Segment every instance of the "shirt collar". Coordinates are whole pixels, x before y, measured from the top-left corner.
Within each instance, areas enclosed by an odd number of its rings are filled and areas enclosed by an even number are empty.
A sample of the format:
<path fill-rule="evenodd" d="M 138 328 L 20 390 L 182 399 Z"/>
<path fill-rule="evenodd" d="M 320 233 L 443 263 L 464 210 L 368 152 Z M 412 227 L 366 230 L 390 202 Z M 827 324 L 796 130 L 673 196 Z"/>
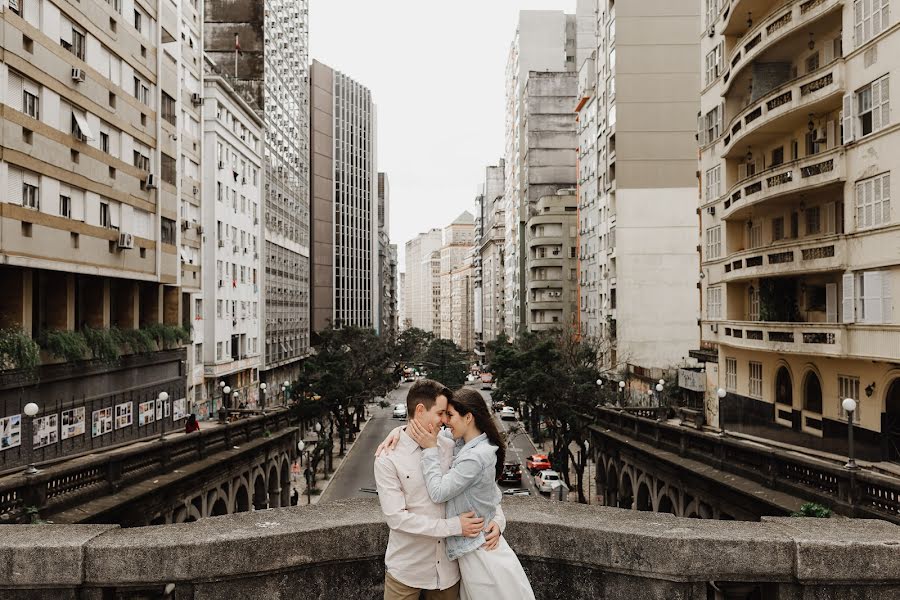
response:
<path fill-rule="evenodd" d="M 405 426 L 400 432 L 397 448 L 402 450 L 407 453 L 412 453 L 420 449 L 419 444 L 408 435 Z"/>
<path fill-rule="evenodd" d="M 460 449 L 463 450 L 468 449 L 488 439 L 486 433 L 481 433 L 480 435 L 461 446 L 463 447 Z"/>

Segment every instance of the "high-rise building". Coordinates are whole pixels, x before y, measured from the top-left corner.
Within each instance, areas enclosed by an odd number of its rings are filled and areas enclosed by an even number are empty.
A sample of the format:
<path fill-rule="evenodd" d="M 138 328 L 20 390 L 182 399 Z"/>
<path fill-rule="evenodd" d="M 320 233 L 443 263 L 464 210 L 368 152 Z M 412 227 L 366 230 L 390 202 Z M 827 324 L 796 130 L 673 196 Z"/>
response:
<path fill-rule="evenodd" d="M 444 339 L 453 340 L 453 312 L 453 275 L 456 270 L 462 267 L 468 257 L 468 265 L 471 269 L 471 250 L 474 243 L 475 233 L 475 220 L 471 213 L 465 211 L 443 230 L 443 242 L 440 252 L 440 328 L 436 335 Z"/>
<path fill-rule="evenodd" d="M 403 290 L 404 322 L 408 323 L 407 327 L 416 327 L 440 337 L 440 251 L 442 244 L 442 230 L 435 228 L 419 234 L 413 239 L 406 242 L 405 251 L 405 280 Z"/>
<path fill-rule="evenodd" d="M 378 329 L 380 325 L 379 304 L 379 182 L 376 164 L 376 112 L 370 91 L 358 82 L 318 61 L 313 61 L 311 89 L 313 143 L 312 166 L 316 175 L 312 181 L 313 261 L 312 301 L 313 329 L 318 332 L 331 324 L 336 327 L 347 325 Z"/>
<path fill-rule="evenodd" d="M 215 0 L 206 4 L 204 46 L 218 73 L 227 77 L 233 88 L 261 111 L 264 122 L 264 199 L 261 218 L 264 229 L 264 238 L 260 253 L 263 263 L 261 282 L 264 298 L 261 317 L 264 324 L 263 362 L 261 379 L 270 383 L 291 380 L 299 373 L 300 360 L 308 354 L 310 330 L 309 301 L 310 288 L 309 121 L 308 1 L 267 0 L 262 3 L 232 3 Z"/>
<path fill-rule="evenodd" d="M 377 315 L 379 315 L 378 330 L 381 334 L 391 336 L 396 334 L 398 313 L 397 302 L 397 246 L 390 243 L 390 193 L 388 177 L 386 173 L 378 173 L 378 230 L 379 294 Z"/>
<path fill-rule="evenodd" d="M 262 347 L 261 306 L 263 296 L 259 285 L 262 260 L 259 252 L 263 244 L 263 228 L 259 218 L 263 201 L 263 119 L 222 77 L 209 74 L 204 79 L 204 167 L 203 226 L 204 236 L 203 253 L 209 262 L 204 274 L 203 316 L 204 344 L 201 356 L 204 366 L 206 401 L 201 406 L 198 416 L 216 415 L 218 410 L 224 407 L 257 406 Z M 227 385 L 231 394 L 226 399 L 221 391 Z"/>
<path fill-rule="evenodd" d="M 504 275 L 504 236 L 505 228 L 504 181 L 505 161 L 501 158 L 498 165 L 486 167 L 482 192 L 476 200 L 477 220 L 478 224 L 475 243 L 477 251 L 473 262 L 475 266 L 475 338 L 476 354 L 482 354 L 486 343 L 495 340 L 500 333 L 504 331 L 504 300 L 505 296 Z"/>
<path fill-rule="evenodd" d="M 526 285 L 524 232 L 529 210 L 542 196 L 555 193 L 558 189 L 574 187 L 576 182 L 575 96 L 577 91 L 576 60 L 583 53 L 576 45 L 576 17 L 559 11 L 522 11 L 507 63 L 506 82 L 506 129 L 504 210 L 506 243 L 504 251 L 505 316 L 504 323 L 508 335 L 514 337 L 519 328 L 526 323 Z"/>
<path fill-rule="evenodd" d="M 580 65 L 578 113 L 579 123 L 580 309 L 582 333 L 599 341 L 603 367 L 617 371 L 629 364 L 646 368 L 665 368 L 684 363 L 697 342 L 696 217 L 690 202 L 697 191 L 693 124 L 697 113 L 696 9 L 690 0 L 674 0 L 664 14 L 641 0 L 621 0 L 614 3 L 601 2 L 596 18 L 596 52 Z"/>
<path fill-rule="evenodd" d="M 526 258 L 528 319 L 527 326 L 528 331 L 564 330 L 572 328 L 577 319 L 577 295 L 578 291 L 577 268 L 577 200 L 572 190 L 561 190 L 556 194 L 542 197 L 530 211 L 526 227 L 526 243 L 528 250 Z"/>
<path fill-rule="evenodd" d="M 409 318 L 406 308 L 406 300 L 408 292 L 406 286 L 406 272 L 400 272 L 399 275 L 397 291 L 398 291 L 398 316 L 399 322 L 398 331 L 402 331 L 411 327 L 411 318 Z"/>
<path fill-rule="evenodd" d="M 814 0 L 755 4 L 751 16 L 734 3 L 707 0 L 692 7 L 702 11 L 700 145 L 702 256 L 702 337 L 704 348 L 714 350 L 706 371 L 719 371 L 707 394 L 708 419 L 719 426 L 837 453 L 847 452 L 847 419 L 841 401 L 850 397 L 858 403 L 853 416 L 857 455 L 870 460 L 900 460 L 900 382 L 896 366 L 900 341 L 896 300 L 900 295 L 900 239 L 892 196 L 896 198 L 898 118 L 891 110 L 891 85 L 898 81 L 898 12 L 888 1 Z"/>
<path fill-rule="evenodd" d="M 470 246 L 461 263 L 450 272 L 450 335 L 449 339 L 467 353 L 475 351 L 475 316 L 474 285 L 475 273 L 474 268 L 475 246 Z"/>

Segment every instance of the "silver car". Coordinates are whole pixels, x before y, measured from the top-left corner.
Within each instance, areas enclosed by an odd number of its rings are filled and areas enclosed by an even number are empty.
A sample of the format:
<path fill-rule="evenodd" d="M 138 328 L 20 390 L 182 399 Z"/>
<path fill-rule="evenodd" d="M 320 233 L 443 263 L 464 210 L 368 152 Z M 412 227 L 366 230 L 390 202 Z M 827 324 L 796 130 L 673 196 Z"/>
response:
<path fill-rule="evenodd" d="M 407 419 L 407 408 L 405 404 L 395 404 L 392 413 L 392 417 L 396 419 Z"/>

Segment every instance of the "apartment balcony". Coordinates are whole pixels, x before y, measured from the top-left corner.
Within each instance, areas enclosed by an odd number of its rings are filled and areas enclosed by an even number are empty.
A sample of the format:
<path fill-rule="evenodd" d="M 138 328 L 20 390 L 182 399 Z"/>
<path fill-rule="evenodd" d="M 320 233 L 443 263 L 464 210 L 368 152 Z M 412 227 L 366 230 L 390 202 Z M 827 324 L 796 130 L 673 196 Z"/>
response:
<path fill-rule="evenodd" d="M 549 278 L 538 280 L 531 280 L 527 282 L 528 289 L 545 289 L 550 288 L 559 289 L 563 286 L 563 281 L 562 277 L 554 279 Z"/>
<path fill-rule="evenodd" d="M 249 355 L 242 358 L 225 362 L 209 363 L 205 364 L 203 368 L 205 378 L 219 378 L 231 374 L 254 368 L 259 367 L 261 360 L 259 355 Z"/>
<path fill-rule="evenodd" d="M 794 79 L 772 90 L 743 109 L 728 124 L 723 142 L 722 158 L 738 158 L 746 152 L 748 147 L 762 147 L 803 127 L 811 114 L 820 114 L 840 109 L 844 90 L 845 67 L 843 59 L 838 59 L 815 71 Z"/>
<path fill-rule="evenodd" d="M 564 302 L 560 297 L 559 299 L 538 301 L 529 301 L 528 306 L 528 310 L 543 310 L 562 311 L 564 308 Z"/>
<path fill-rule="evenodd" d="M 740 71 L 762 56 L 774 46 L 796 34 L 805 33 L 805 29 L 835 11 L 839 11 L 844 4 L 844 0 L 787 0 L 784 7 L 765 14 L 774 3 L 770 0 L 732 0 L 731 7 L 725 16 L 721 32 L 727 36 L 740 36 L 736 45 L 727 59 L 723 80 L 725 87 L 722 92 L 724 96 Z M 746 25 L 748 14 L 757 16 L 749 30 Z"/>
<path fill-rule="evenodd" d="M 842 147 L 837 148 L 773 167 L 738 182 L 726 192 L 722 220 L 745 220 L 751 216 L 755 207 L 770 200 L 789 201 L 790 197 L 830 186 L 842 186 L 846 178 L 845 153 Z"/>
<path fill-rule="evenodd" d="M 843 235 L 831 235 L 803 241 L 792 240 L 761 248 L 738 252 L 730 255 L 724 265 L 723 281 L 727 283 L 758 278 L 846 270 L 847 260 L 847 241 Z"/>
<path fill-rule="evenodd" d="M 529 258 L 527 262 L 527 266 L 529 270 L 537 268 L 548 267 L 554 267 L 558 268 L 562 266 L 564 257 L 560 252 L 558 256 L 550 256 L 543 258 Z"/>
<path fill-rule="evenodd" d="M 532 238 L 527 241 L 527 247 L 530 249 L 543 246 L 553 247 L 551 246 L 559 247 L 563 246 L 565 240 L 561 234 L 557 236 L 537 236 Z"/>

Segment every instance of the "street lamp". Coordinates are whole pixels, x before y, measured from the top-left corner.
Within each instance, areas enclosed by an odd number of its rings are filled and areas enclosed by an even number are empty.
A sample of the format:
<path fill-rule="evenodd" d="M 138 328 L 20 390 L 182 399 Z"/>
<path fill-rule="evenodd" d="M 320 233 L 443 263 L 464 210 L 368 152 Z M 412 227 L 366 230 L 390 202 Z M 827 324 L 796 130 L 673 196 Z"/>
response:
<path fill-rule="evenodd" d="M 260 395 L 260 408 L 263 409 L 265 408 L 265 392 L 268 385 L 264 382 L 259 383 Z"/>
<path fill-rule="evenodd" d="M 165 410 L 163 410 L 163 418 L 162 422 L 160 426 L 160 434 L 159 441 L 161 442 L 165 440 Z M 169 397 L 168 392 L 163 391 L 158 394 L 158 400 L 164 404 L 166 403 Z"/>
<path fill-rule="evenodd" d="M 842 407 L 847 414 L 848 426 L 848 461 L 844 467 L 849 470 L 854 470 L 859 469 L 854 458 L 853 418 L 854 414 L 857 409 L 857 402 L 852 398 L 845 398 L 842 402 Z"/>
<path fill-rule="evenodd" d="M 618 385 L 620 391 L 621 397 L 621 402 L 620 406 L 624 406 L 625 402 L 624 401 L 626 383 L 624 381 L 620 381 Z"/>
<path fill-rule="evenodd" d="M 231 408 L 228 405 L 228 399 L 230 396 L 231 390 L 230 386 L 225 385 L 222 389 L 223 397 L 223 409 Z"/>
<path fill-rule="evenodd" d="M 26 431 L 31 432 L 32 440 L 34 436 L 33 429 L 33 419 L 39 411 L 39 407 L 36 403 L 30 402 L 24 406 L 23 411 L 28 418 L 30 426 Z M 33 462 L 30 462 L 28 467 L 25 472 L 26 475 L 34 475 L 40 472 L 35 466 Z M 33 460 L 33 450 L 29 457 Z M 33 440 L 31 445 L 33 449 Z"/>
<path fill-rule="evenodd" d="M 298 449 L 301 454 L 301 464 L 304 453 L 306 456 L 306 467 L 304 473 L 307 486 L 308 501 L 308 505 L 311 504 L 311 490 L 312 486 L 310 482 L 312 473 L 311 466 L 311 450 L 305 450 L 306 445 L 301 439 L 297 445 Z"/>

